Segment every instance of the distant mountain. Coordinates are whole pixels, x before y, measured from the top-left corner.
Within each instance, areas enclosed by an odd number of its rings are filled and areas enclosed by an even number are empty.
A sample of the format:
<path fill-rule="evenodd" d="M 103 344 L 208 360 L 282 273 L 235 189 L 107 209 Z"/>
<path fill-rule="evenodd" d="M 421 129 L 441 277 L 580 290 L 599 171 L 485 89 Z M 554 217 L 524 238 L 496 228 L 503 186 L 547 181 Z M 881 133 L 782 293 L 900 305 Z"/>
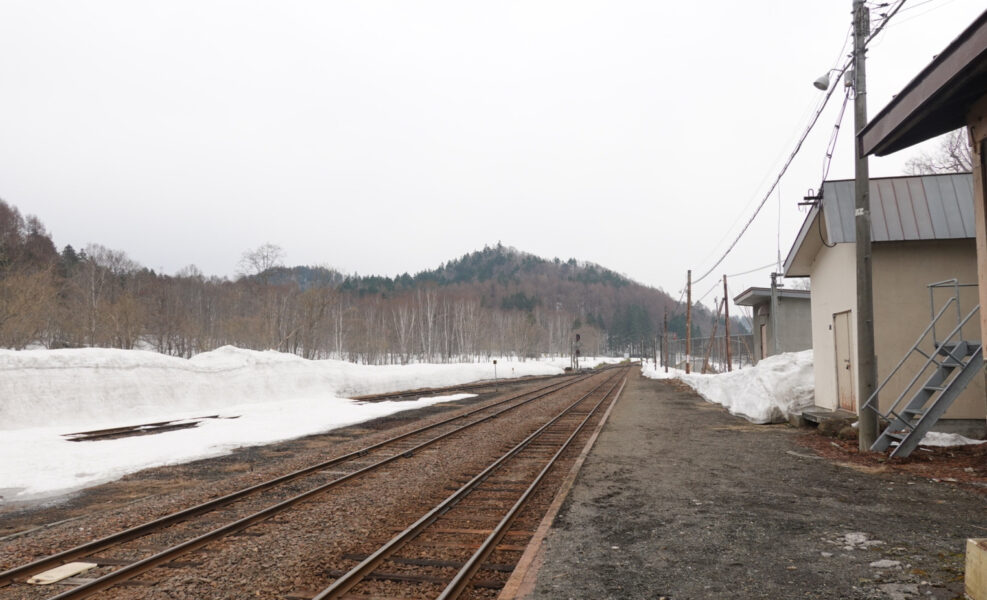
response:
<path fill-rule="evenodd" d="M 347 276 L 339 271 L 323 267 L 300 266 L 290 267 L 279 267 L 269 268 L 259 275 L 251 276 L 250 279 L 258 280 L 262 279 L 273 285 L 296 284 L 302 291 L 323 286 L 337 287 L 346 281 Z"/>
<path fill-rule="evenodd" d="M 482 250 L 470 253 L 449 262 L 433 270 L 420 273 L 413 278 L 418 281 L 433 281 L 443 284 L 468 283 L 474 282 L 481 283 L 493 280 L 502 285 L 517 284 L 530 277 L 541 277 L 584 284 L 602 284 L 617 288 L 632 285 L 631 281 L 615 272 L 592 263 L 578 262 L 573 257 L 564 262 L 557 258 L 549 260 L 499 244 L 494 247 L 486 247 Z"/>
<path fill-rule="evenodd" d="M 573 325 L 576 330 L 585 325 L 595 327 L 609 336 L 614 346 L 636 345 L 652 339 L 660 332 L 666 309 L 669 319 L 669 331 L 685 337 L 685 305 L 662 290 L 645 286 L 600 265 L 573 259 L 547 259 L 509 247 L 497 244 L 467 254 L 415 275 L 403 274 L 398 277 L 346 275 L 320 267 L 279 267 L 262 273 L 272 283 L 294 282 L 303 289 L 321 285 L 332 285 L 342 292 L 360 297 L 377 296 L 391 298 L 431 286 L 480 297 L 482 307 L 511 311 L 563 311 L 574 316 Z M 694 309 L 693 336 L 700 336 L 710 332 L 713 314 L 698 304 Z M 735 331 L 742 331 L 741 321 L 731 321 Z"/>

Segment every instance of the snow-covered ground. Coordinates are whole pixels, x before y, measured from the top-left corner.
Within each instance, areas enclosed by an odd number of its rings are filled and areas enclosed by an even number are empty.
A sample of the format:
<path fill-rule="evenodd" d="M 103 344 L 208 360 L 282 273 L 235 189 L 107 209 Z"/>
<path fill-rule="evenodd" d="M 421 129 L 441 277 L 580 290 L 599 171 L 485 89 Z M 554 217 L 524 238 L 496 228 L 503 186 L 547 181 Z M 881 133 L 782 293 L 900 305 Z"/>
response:
<path fill-rule="evenodd" d="M 239 447 L 269 443 L 322 432 L 403 411 L 455 400 L 463 396 L 424 397 L 411 401 L 362 403 L 348 399 L 359 395 L 427 387 L 441 387 L 494 377 L 493 363 L 418 364 L 402 366 L 367 366 L 331 360 L 312 361 L 276 352 L 259 352 L 226 347 L 187 360 L 144 351 L 103 349 L 0 351 L 0 502 L 47 497 L 108 481 L 142 469 L 220 455 Z M 811 351 L 769 357 L 756 366 L 718 375 L 699 375 L 673 370 L 668 374 L 645 363 L 643 375 L 654 378 L 676 377 L 686 382 L 704 397 L 758 424 L 784 420 L 790 412 L 813 404 Z M 151 435 L 73 443 L 64 435 L 89 430 L 189 419 L 199 420 L 196 427 Z M 558 374 L 570 363 L 567 358 L 520 361 L 498 358 L 498 378 Z M 954 445 L 977 442 L 957 435 L 928 434 L 924 445 Z M 583 364 L 590 366 L 622 359 L 585 358 Z"/>
<path fill-rule="evenodd" d="M 755 366 L 720 374 L 689 374 L 677 369 L 670 369 L 666 374 L 663 368 L 655 369 L 653 364 L 645 364 L 643 368 L 644 376 L 657 379 L 676 378 L 688 384 L 707 401 L 722 405 L 730 412 L 759 424 L 786 421 L 790 414 L 812 406 L 814 402 L 814 377 L 811 349 L 802 352 L 781 354 L 763 359 Z M 921 444 L 927 446 L 951 446 L 980 443 L 985 443 L 956 434 L 933 432 L 926 434 Z"/>
<path fill-rule="evenodd" d="M 224 454 L 237 447 L 268 443 L 325 431 L 398 412 L 456 399 L 463 396 L 430 397 L 398 402 L 359 403 L 347 398 L 365 394 L 458 384 L 495 377 L 493 363 L 419 364 L 403 366 L 369 366 L 331 360 L 312 361 L 274 351 L 260 352 L 224 347 L 187 360 L 144 351 L 103 349 L 0 351 L 0 502 L 45 497 L 108 481 L 142 469 Z M 196 427 L 152 435 L 86 442 L 70 442 L 63 435 L 82 431 L 173 420 L 192 419 L 216 415 L 222 418 L 202 419 Z M 500 358 L 497 367 L 498 378 L 559 374 L 568 363 L 568 358 L 520 361 Z M 590 366 L 606 360 L 589 359 Z"/>

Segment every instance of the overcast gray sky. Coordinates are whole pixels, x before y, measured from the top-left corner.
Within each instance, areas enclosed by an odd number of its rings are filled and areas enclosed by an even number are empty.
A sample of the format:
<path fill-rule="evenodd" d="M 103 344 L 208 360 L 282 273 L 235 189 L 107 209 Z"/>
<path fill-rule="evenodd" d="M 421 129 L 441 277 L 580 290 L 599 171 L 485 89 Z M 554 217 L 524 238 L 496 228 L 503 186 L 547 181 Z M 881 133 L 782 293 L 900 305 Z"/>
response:
<path fill-rule="evenodd" d="M 498 241 L 538 255 L 593 261 L 676 294 L 690 268 L 702 273 L 713 263 L 763 196 L 822 94 L 810 83 L 846 55 L 852 1 L 782 0 L 491 2 L 448 1 L 182 2 L 1 0 L 0 22 L 0 197 L 46 223 L 58 246 L 101 243 L 167 274 L 193 263 L 208 274 L 234 275 L 242 251 L 269 241 L 284 248 L 288 264 L 322 264 L 361 274 L 413 273 Z M 910 0 L 868 51 L 869 111 L 872 116 L 983 10 L 983 0 Z M 700 296 L 716 277 L 760 267 L 786 254 L 804 215 L 795 204 L 820 181 L 824 149 L 843 95 L 838 91 L 781 187 L 781 213 L 774 196 L 736 250 L 696 292 Z M 852 178 L 851 103 L 829 177 Z M 871 162 L 871 176 L 897 175 L 910 152 Z M 732 292 L 768 282 L 767 269 L 734 280 Z"/>

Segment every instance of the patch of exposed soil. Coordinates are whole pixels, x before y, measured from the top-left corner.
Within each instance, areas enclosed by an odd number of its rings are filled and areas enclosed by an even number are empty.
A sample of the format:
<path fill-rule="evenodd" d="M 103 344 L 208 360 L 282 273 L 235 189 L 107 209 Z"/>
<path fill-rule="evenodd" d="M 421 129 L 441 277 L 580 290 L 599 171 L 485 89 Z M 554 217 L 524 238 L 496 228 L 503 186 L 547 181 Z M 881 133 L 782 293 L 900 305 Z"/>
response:
<path fill-rule="evenodd" d="M 816 454 L 839 463 L 846 463 L 862 470 L 876 470 L 902 473 L 939 482 L 953 484 L 966 489 L 987 495 L 987 444 L 947 447 L 920 447 L 907 458 L 891 458 L 885 453 L 860 452 L 856 440 L 841 440 L 820 435 L 814 432 L 807 432 L 797 436 L 798 443 L 813 450 Z"/>

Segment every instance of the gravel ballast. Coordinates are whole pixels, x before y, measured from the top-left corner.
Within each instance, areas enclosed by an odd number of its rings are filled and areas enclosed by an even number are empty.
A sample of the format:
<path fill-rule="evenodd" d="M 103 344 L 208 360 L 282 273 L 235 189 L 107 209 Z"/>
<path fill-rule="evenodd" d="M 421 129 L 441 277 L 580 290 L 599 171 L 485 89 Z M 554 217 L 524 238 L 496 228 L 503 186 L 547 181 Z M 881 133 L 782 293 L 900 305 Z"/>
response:
<path fill-rule="evenodd" d="M 328 573 L 350 561 L 344 556 L 369 552 L 420 515 L 423 504 L 430 505 L 446 496 L 450 487 L 473 474 L 572 400 L 611 375 L 602 375 L 593 382 L 580 382 L 571 391 L 542 399 L 398 460 L 394 463 L 301 504 L 282 514 L 181 558 L 167 569 L 155 569 L 137 577 L 132 584 L 99 592 L 99 598 L 243 598 L 245 589 L 258 597 L 286 597 L 293 593 L 322 589 L 329 579 Z M 67 515 L 71 520 L 9 538 L 0 544 L 6 566 L 47 554 L 257 481 L 339 454 L 431 420 L 444 418 L 463 409 L 451 404 L 370 423 L 357 428 L 266 447 L 248 448 L 228 456 L 177 467 L 150 470 L 84 493 L 55 507 L 38 506 L 6 513 L 8 527 L 23 528 L 30 522 L 50 522 Z M 99 553 L 96 557 L 110 562 L 136 558 L 183 539 L 177 528 Z M 0 596 L 18 599 L 50 597 L 56 590 L 18 585 L 5 588 Z M 125 495 L 141 489 L 141 481 L 162 493 L 128 502 Z M 85 576 L 99 576 L 106 568 L 102 566 Z M 100 508 L 94 499 L 104 499 L 110 506 Z M 195 525 L 204 532 L 218 524 Z M 473 406 L 488 399 L 480 398 L 463 404 Z"/>

